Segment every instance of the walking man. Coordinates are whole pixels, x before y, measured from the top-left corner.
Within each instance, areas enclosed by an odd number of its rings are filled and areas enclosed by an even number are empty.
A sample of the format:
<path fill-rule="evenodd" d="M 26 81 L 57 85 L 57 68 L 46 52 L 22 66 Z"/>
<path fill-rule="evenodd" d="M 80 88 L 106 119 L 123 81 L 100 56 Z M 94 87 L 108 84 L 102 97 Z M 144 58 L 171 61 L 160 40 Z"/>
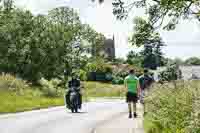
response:
<path fill-rule="evenodd" d="M 150 87 L 154 81 L 153 77 L 151 76 L 150 75 L 147 69 L 146 70 L 145 68 L 144 73 L 139 79 L 139 82 L 141 90 L 140 97 L 140 101 L 143 105 L 144 109 L 144 116 L 146 112 L 146 110 L 144 100 L 144 98 L 147 94 L 149 91 Z"/>
<path fill-rule="evenodd" d="M 133 107 L 133 110 L 134 113 L 133 114 L 135 119 L 137 116 L 136 109 L 136 105 L 138 98 L 138 97 L 140 93 L 139 81 L 137 77 L 135 76 L 135 72 L 134 70 L 130 70 L 129 73 L 129 74 L 125 79 L 124 81 L 126 89 L 127 89 L 126 100 L 126 101 L 128 104 L 129 114 L 129 118 L 132 118 L 132 108 Z M 130 104 L 134 104 L 133 105 L 132 107 L 132 105 Z"/>

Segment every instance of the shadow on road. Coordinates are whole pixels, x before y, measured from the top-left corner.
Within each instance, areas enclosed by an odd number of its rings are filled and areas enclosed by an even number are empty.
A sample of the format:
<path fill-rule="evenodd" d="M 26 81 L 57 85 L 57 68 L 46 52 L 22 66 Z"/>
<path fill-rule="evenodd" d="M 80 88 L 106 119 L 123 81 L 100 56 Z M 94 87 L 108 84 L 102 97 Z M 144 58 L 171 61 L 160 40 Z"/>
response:
<path fill-rule="evenodd" d="M 67 111 L 67 113 L 76 114 L 85 114 L 89 112 L 81 112 L 73 113 L 69 111 Z"/>

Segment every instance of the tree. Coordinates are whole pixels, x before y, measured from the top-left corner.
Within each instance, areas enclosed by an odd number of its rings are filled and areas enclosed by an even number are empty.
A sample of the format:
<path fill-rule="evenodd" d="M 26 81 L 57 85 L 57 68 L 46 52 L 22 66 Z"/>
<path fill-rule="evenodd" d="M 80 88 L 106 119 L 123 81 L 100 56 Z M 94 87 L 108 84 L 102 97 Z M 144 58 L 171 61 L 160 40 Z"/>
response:
<path fill-rule="evenodd" d="M 90 50 L 91 55 L 96 58 L 96 57 L 101 56 L 102 56 L 101 54 L 104 42 L 105 42 L 105 36 L 102 34 L 97 32 L 88 25 L 86 24 L 84 25 L 83 26 L 82 34 L 83 39 L 87 41 L 90 45 L 91 46 L 92 46 Z"/>
<path fill-rule="evenodd" d="M 151 45 L 144 45 L 144 48 L 140 53 L 142 57 L 142 62 L 141 60 L 142 67 L 152 69 L 156 69 L 157 68 L 156 59 L 156 58 L 153 52 L 153 46 Z"/>
<path fill-rule="evenodd" d="M 165 81 L 170 82 L 170 81 L 174 81 L 182 78 L 182 73 L 180 69 L 178 64 L 174 63 L 172 64 L 168 64 L 166 68 L 166 70 L 160 72 L 159 75 L 159 80 L 161 83 Z"/>
<path fill-rule="evenodd" d="M 176 24 L 178 24 L 181 19 L 195 18 L 200 21 L 200 1 L 196 0 L 136 0 L 138 1 L 132 0 L 127 1 L 125 0 L 114 0 L 113 5 L 113 14 L 115 14 L 118 19 L 124 19 L 128 17 L 129 12 L 135 8 L 145 8 L 146 12 L 146 13 L 149 17 L 149 22 L 150 20 L 151 24 L 157 27 L 161 27 L 165 19 L 166 20 L 168 21 L 167 25 L 164 26 L 164 28 L 170 30 L 175 29 Z M 98 0 L 100 4 L 101 3 L 105 1 L 99 0 Z M 94 1 L 96 0 L 92 0 Z"/>
<path fill-rule="evenodd" d="M 92 36 L 94 33 L 87 33 L 87 31 L 84 31 L 84 26 L 81 22 L 77 13 L 73 9 L 66 7 L 62 7 L 51 10 L 48 15 L 40 15 L 34 16 L 31 12 L 18 9 L 12 7 L 8 12 L 6 8 L 1 8 L 0 13 L 0 58 L 1 56 L 0 65 L 0 72 L 12 73 L 26 79 L 30 81 L 37 82 L 41 78 L 50 79 L 62 76 L 65 68 L 70 72 L 75 65 L 78 68 L 84 68 L 87 63 L 87 57 L 82 54 L 87 51 L 84 45 L 84 40 L 87 40 L 87 37 Z M 92 42 L 97 42 L 100 40 L 94 37 Z M 98 33 L 94 31 L 96 36 Z"/>
<path fill-rule="evenodd" d="M 176 58 L 172 61 L 175 63 L 179 65 L 183 65 L 184 63 L 184 61 L 183 60 L 179 58 Z"/>
<path fill-rule="evenodd" d="M 114 6 L 113 13 L 118 17 L 116 18 L 122 19 L 127 17 L 130 10 L 134 9 L 134 7 L 139 8 L 145 8 L 149 17 L 149 21 L 152 25 L 160 27 L 163 24 L 164 20 L 168 20 L 168 24 L 163 27 L 169 30 L 172 29 L 174 29 L 176 24 L 181 20 L 179 19 L 188 19 L 189 17 L 193 17 L 198 19 L 199 21 L 200 19 L 200 1 L 196 0 L 150 0 L 140 0 L 136 1 L 132 0 L 132 1 L 125 2 L 122 0 L 114 0 L 113 5 Z"/>
<path fill-rule="evenodd" d="M 4 10 L 4 12 L 9 12 L 13 9 L 13 5 L 14 1 L 12 0 L 0 0 L 1 3 L 2 1 L 2 7 L 0 7 L 0 8 Z"/>
<path fill-rule="evenodd" d="M 144 47 L 140 54 L 141 54 L 142 58 L 142 66 L 148 68 L 155 69 L 159 66 L 165 65 L 164 64 L 164 60 L 162 50 L 163 45 L 164 47 L 164 43 L 161 38 L 158 32 L 156 32 L 152 25 L 145 20 L 139 17 L 136 17 L 134 20 L 135 25 L 133 30 L 134 32 L 134 33 L 131 38 L 130 41 L 131 44 L 137 46 L 137 47 L 144 46 Z"/>
<path fill-rule="evenodd" d="M 126 62 L 131 65 L 134 65 L 140 67 L 142 63 L 142 58 L 140 54 L 133 51 L 130 51 L 127 56 L 127 58 Z"/>
<path fill-rule="evenodd" d="M 200 65 L 200 58 L 194 57 L 190 57 L 192 58 L 187 59 L 185 62 L 186 65 Z"/>

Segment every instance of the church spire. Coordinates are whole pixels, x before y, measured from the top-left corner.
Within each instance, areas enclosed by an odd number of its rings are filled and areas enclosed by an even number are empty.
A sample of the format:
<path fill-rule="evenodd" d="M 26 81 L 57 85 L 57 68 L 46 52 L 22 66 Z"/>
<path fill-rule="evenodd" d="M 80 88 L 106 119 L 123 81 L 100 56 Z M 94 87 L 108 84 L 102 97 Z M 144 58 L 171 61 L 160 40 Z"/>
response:
<path fill-rule="evenodd" d="M 113 42 L 115 42 L 115 37 L 113 33 Z"/>

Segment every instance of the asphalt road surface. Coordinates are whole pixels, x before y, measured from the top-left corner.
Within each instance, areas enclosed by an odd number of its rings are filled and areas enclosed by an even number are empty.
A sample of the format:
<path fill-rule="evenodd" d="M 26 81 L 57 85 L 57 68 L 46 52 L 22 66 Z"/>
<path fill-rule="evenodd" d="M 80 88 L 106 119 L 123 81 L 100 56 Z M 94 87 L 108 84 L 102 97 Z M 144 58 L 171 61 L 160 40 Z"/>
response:
<path fill-rule="evenodd" d="M 102 100 L 104 101 L 91 102 L 83 104 L 83 108 L 81 112 L 80 113 L 72 114 L 68 109 L 67 111 L 65 107 L 59 107 L 53 108 L 34 111 L 19 113 L 16 114 L 0 115 L 0 133 L 92 133 L 97 126 L 100 125 L 106 121 L 117 117 L 123 115 L 127 113 L 127 105 L 123 102 L 125 101 L 117 100 Z"/>

